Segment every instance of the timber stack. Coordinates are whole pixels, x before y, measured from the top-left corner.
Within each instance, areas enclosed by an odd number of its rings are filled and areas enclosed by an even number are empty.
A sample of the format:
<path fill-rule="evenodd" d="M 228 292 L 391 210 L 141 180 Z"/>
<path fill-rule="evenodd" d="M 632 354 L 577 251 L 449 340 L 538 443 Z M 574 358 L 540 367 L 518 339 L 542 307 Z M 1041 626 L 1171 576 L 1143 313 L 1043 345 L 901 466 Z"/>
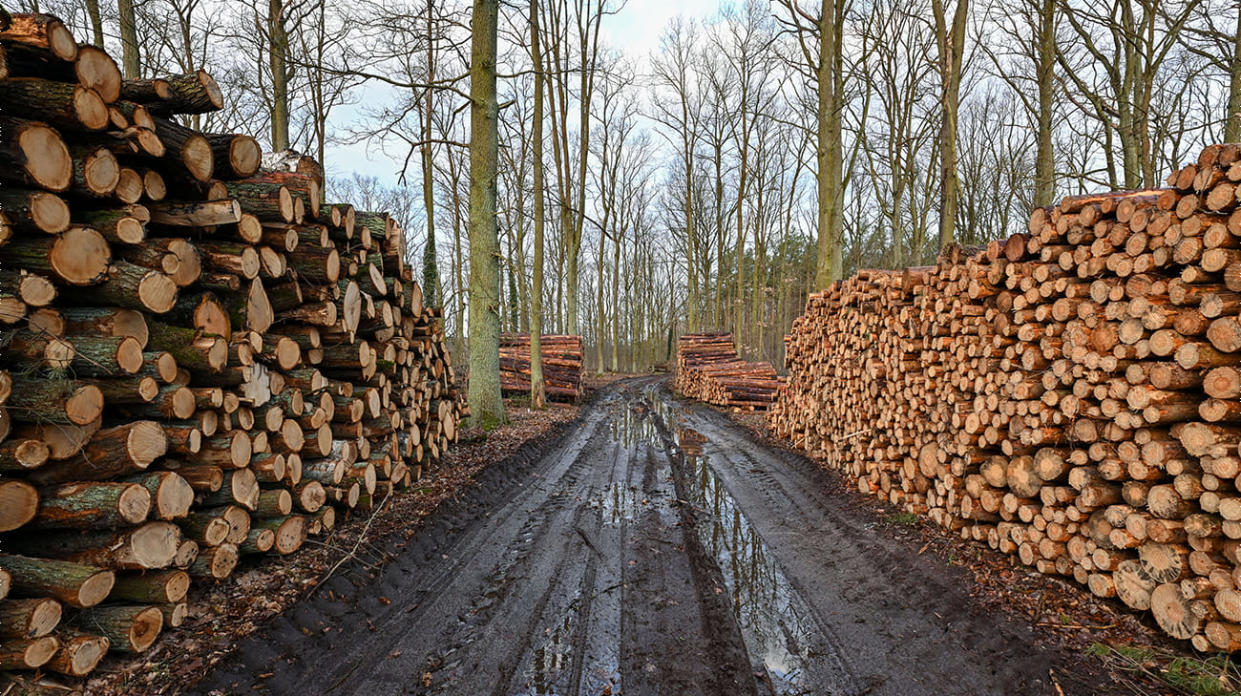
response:
<path fill-rule="evenodd" d="M 781 381 L 770 362 L 750 362 L 741 359 L 736 350 L 731 332 L 683 334 L 678 340 L 674 389 L 682 395 L 719 406 L 745 410 L 767 409 L 775 401 Z"/>
<path fill-rule="evenodd" d="M 198 133 L 175 118 L 220 109 L 224 98 L 207 73 L 124 81 L 111 57 L 96 47 L 79 44 L 60 21 L 48 15 L 16 15 L 0 29 L 0 365 L 0 671 L 41 669 L 46 674 L 84 678 L 108 652 L 139 653 L 186 618 L 189 586 L 229 577 L 243 555 L 292 554 L 311 535 L 325 534 L 351 509 L 372 507 L 419 476 L 453 442 L 461 413 L 438 311 L 427 307 L 406 263 L 404 234 L 390 217 L 323 201 L 322 169 L 296 154 L 269 159 L 265 168 L 258 142 L 246 135 Z"/>
<path fill-rule="evenodd" d="M 540 344 L 541 358 L 545 387 L 545 393 L 549 399 L 571 401 L 577 401 L 583 394 L 584 348 L 583 337 L 576 335 L 541 335 Z M 502 392 L 513 395 L 530 394 L 531 351 L 529 334 L 504 332 L 500 337 L 500 371 Z"/>
<path fill-rule="evenodd" d="M 956 247 L 941 255 L 936 266 L 896 272 L 865 270 L 812 296 L 786 339 L 789 379 L 769 417 L 769 427 L 856 482 L 857 488 L 1015 557 L 1041 572 L 1071 578 L 1099 597 L 1116 599 L 1135 610 L 1150 611 L 1163 631 L 1202 650 L 1241 650 L 1241 282 L 1241 144 L 1206 147 L 1196 162 L 1172 174 L 1165 189 L 1074 196 L 1030 216 L 1028 230 L 971 255 Z"/>

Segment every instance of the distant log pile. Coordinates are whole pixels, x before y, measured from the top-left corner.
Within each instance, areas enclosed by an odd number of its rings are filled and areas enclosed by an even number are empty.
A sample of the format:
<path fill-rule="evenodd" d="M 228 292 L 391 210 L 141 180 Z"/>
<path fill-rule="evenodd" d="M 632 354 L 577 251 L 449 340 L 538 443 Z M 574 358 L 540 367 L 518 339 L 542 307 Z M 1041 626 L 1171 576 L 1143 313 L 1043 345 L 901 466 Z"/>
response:
<path fill-rule="evenodd" d="M 30 669 L 73 677 L 89 675 L 107 651 L 138 654 L 185 618 L 189 585 L 228 577 L 245 554 L 288 554 L 336 525 L 338 512 L 370 507 L 417 478 L 455 438 L 460 408 L 436 310 L 426 307 L 404 259 L 404 234 L 389 216 L 323 202 L 322 171 L 315 162 L 292 155 L 263 168 L 259 145 L 251 136 L 194 132 L 172 117 L 220 109 L 223 96 L 207 73 L 126 82 L 107 53 L 78 42 L 54 16 L 18 14 L 0 30 L 0 476 L 0 671 Z"/>
<path fill-rule="evenodd" d="M 1201 650 L 1241 650 L 1241 230 L 1241 146 L 1232 144 L 1204 149 L 1197 162 L 1171 175 L 1167 189 L 1068 197 L 1055 207 L 1033 211 L 1028 230 L 964 259 L 958 248 L 941 257 L 937 266 L 900 272 L 864 271 L 811 297 L 786 340 L 790 380 L 769 415 L 770 428 L 856 480 L 858 488 L 1017 558 L 1042 572 L 1072 578 L 1100 597 L 1115 597 L 1133 609 L 1150 610 L 1163 630 Z"/>
<path fill-rule="evenodd" d="M 575 335 L 542 335 L 540 340 L 545 393 L 551 399 L 574 401 L 583 395 L 584 347 L 583 337 Z M 530 333 L 502 333 L 500 341 L 500 356 L 501 386 L 504 393 L 529 395 L 531 386 L 530 381 L 531 358 Z"/>
<path fill-rule="evenodd" d="M 747 410 L 766 409 L 776 400 L 780 379 L 770 362 L 747 362 L 738 357 L 731 333 L 684 334 L 678 340 L 674 389 L 685 396 L 716 405 Z"/>

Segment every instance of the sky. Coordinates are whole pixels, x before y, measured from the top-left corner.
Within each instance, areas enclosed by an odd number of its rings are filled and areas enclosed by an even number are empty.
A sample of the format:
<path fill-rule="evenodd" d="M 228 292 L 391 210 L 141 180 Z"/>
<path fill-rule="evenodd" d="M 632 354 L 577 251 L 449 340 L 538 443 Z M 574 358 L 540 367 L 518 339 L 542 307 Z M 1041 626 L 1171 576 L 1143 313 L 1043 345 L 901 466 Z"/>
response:
<path fill-rule="evenodd" d="M 658 48 L 660 36 L 670 20 L 680 14 L 688 18 L 706 19 L 714 15 L 725 0 L 629 0 L 617 14 L 605 18 L 601 31 L 604 44 L 619 49 L 642 65 Z M 353 172 L 377 177 L 386 185 L 395 185 L 404 155 L 404 151 L 382 152 L 377 143 L 365 143 L 328 145 L 326 156 L 329 176 L 348 176 Z M 391 101 L 391 86 L 369 85 L 357 91 L 353 104 L 336 108 L 332 115 L 332 129 L 341 130 L 360 120 L 363 114 L 363 105 Z M 419 173 L 412 169 L 407 175 L 417 181 Z"/>

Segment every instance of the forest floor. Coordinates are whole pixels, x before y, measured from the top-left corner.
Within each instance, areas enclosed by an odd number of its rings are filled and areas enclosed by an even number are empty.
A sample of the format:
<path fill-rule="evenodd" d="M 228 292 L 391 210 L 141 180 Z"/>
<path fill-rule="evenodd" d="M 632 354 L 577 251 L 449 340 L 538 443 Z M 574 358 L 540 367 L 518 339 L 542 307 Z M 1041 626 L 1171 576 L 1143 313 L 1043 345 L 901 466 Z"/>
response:
<path fill-rule="evenodd" d="M 181 627 L 164 635 L 147 654 L 131 658 L 109 657 L 84 685 L 89 696 L 169 695 L 183 693 L 203 678 L 217 663 L 230 660 L 240 641 L 277 616 L 292 609 L 336 573 L 375 575 L 418 533 L 426 517 L 463 494 L 488 467 L 553 439 L 577 417 L 580 406 L 556 403 L 540 413 L 506 399 L 510 422 L 486 434 L 476 429 L 463 431 L 459 442 L 449 449 L 444 459 L 410 489 L 400 493 L 375 510 L 358 510 L 326 537 L 309 540 L 299 552 L 288 557 L 269 556 L 256 563 L 248 560 L 231 578 L 211 586 L 195 584 L 189 596 L 189 617 Z"/>
<path fill-rule="evenodd" d="M 672 397 L 659 376 L 605 384 L 568 425 L 553 426 L 496 466 L 483 466 L 414 527 L 367 545 L 373 555 L 339 568 L 318 588 L 240 641 L 192 691 L 204 694 L 579 694 L 595 696 L 662 694 L 1122 694 L 1213 693 L 1194 684 L 1179 691 L 1168 685 L 1169 656 L 1185 655 L 1136 618 L 1069 585 L 1027 571 L 977 545 L 959 542 L 860 495 L 836 476 L 757 431 L 761 416 L 726 414 Z"/>

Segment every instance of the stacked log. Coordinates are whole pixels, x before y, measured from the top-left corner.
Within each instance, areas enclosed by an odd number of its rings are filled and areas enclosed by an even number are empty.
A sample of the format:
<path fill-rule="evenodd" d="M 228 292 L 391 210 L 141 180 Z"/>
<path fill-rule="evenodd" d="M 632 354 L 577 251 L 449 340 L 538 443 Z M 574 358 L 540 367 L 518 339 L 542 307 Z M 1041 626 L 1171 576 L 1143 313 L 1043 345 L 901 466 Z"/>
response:
<path fill-rule="evenodd" d="M 769 417 L 770 428 L 855 480 L 858 488 L 1010 555 L 1041 572 L 1071 578 L 1097 595 L 1152 614 L 1163 631 L 1202 650 L 1241 650 L 1241 225 L 1241 145 L 1206 147 L 1196 163 L 1173 173 L 1165 189 L 1074 196 L 1031 214 L 1028 231 L 971 254 L 952 248 L 932 267 L 893 272 L 867 270 L 812 296 L 786 339 L 789 379 Z"/>
<path fill-rule="evenodd" d="M 582 337 L 577 335 L 541 335 L 541 360 L 545 386 L 545 393 L 549 399 L 571 401 L 577 401 L 583 394 L 583 365 L 584 343 Z M 530 377 L 531 360 L 530 337 L 528 333 L 505 333 L 500 336 L 500 368 L 502 393 L 527 396 L 530 392 Z"/>
<path fill-rule="evenodd" d="M 175 117 L 220 109 L 223 96 L 206 72 L 149 80 L 124 80 L 106 52 L 78 44 L 60 21 L 48 15 L 15 15 L 0 35 L 8 72 L 0 88 L 0 439 L 0 670 L 35 669 L 78 678 L 90 673 L 106 652 L 139 653 L 184 619 L 190 584 L 228 578 L 244 555 L 294 553 L 310 535 L 329 533 L 342 513 L 373 506 L 420 476 L 455 438 L 460 407 L 437 309 L 426 307 L 405 259 L 404 233 L 390 216 L 323 202 L 321 167 L 295 154 L 263 165 L 261 149 L 250 136 L 200 133 L 180 124 Z"/>
<path fill-rule="evenodd" d="M 741 410 L 766 410 L 776 399 L 781 380 L 770 362 L 751 362 L 740 359 L 730 332 L 689 334 L 682 335 L 678 340 L 674 389 L 684 396 L 716 405 Z"/>

